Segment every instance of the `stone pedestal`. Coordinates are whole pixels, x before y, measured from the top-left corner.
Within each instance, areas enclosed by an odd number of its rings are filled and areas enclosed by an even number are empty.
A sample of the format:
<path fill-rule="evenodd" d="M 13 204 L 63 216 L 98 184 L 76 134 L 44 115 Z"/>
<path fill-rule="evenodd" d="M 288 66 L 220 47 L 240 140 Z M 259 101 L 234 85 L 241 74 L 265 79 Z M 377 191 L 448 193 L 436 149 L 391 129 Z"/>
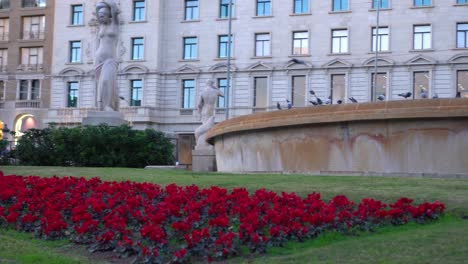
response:
<path fill-rule="evenodd" d="M 213 172 L 217 170 L 216 165 L 216 158 L 215 151 L 212 147 L 207 149 L 194 149 L 192 152 L 192 171 L 195 172 Z"/>
<path fill-rule="evenodd" d="M 110 126 L 118 126 L 123 125 L 128 123 L 124 118 L 123 114 L 119 112 L 103 111 L 91 111 L 87 113 L 87 117 L 83 118 L 82 126 L 83 125 L 89 125 L 94 126 L 102 124 L 106 124 Z"/>

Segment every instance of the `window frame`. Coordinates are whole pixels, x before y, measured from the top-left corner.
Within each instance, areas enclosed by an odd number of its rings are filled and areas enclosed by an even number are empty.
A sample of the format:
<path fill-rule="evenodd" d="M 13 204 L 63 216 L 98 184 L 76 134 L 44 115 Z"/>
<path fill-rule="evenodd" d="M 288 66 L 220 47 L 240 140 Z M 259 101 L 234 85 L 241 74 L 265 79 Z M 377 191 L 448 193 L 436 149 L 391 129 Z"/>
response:
<path fill-rule="evenodd" d="M 191 109 L 195 109 L 195 98 L 196 80 L 194 79 L 183 79 L 181 80 L 182 92 L 182 97 L 181 108 L 184 109 L 190 110 Z M 193 86 L 186 86 L 186 82 L 193 82 Z M 187 100 L 186 99 L 186 90 L 188 90 L 188 94 L 189 96 Z"/>
<path fill-rule="evenodd" d="M 254 36 L 254 57 L 270 57 L 272 56 L 271 47 L 271 33 L 261 32 L 259 33 L 255 33 Z M 263 35 L 266 36 L 268 36 L 268 40 L 259 40 L 258 37 Z M 258 48 L 259 41 L 261 43 L 262 51 L 260 55 Z M 268 54 L 264 53 L 266 45 L 268 48 Z"/>
<path fill-rule="evenodd" d="M 335 0 L 331 0 L 331 12 L 349 12 L 350 10 L 350 0 Z M 339 1 L 339 8 L 335 9 L 335 8 L 337 1 Z M 344 3 L 346 3 L 346 8 L 342 7 L 344 6 Z"/>
<path fill-rule="evenodd" d="M 391 8 L 390 3 L 391 5 L 390 0 L 380 0 L 380 5 L 379 9 L 389 9 Z M 371 4 L 371 8 L 372 10 L 376 10 L 377 8 L 377 4 L 379 0 L 372 0 Z M 387 6 L 383 6 L 383 1 L 385 1 L 386 5 Z"/>
<path fill-rule="evenodd" d="M 227 78 L 223 78 L 225 77 L 221 78 L 217 78 L 216 80 L 218 89 L 224 94 L 226 95 L 227 85 Z M 219 96 L 217 102 L 216 107 L 222 109 L 226 108 L 226 96 Z M 224 85 L 222 85 L 223 80 L 226 84 Z M 221 104 L 222 101 L 222 106 Z"/>
<path fill-rule="evenodd" d="M 433 46 L 432 26 L 431 24 L 419 24 L 417 25 L 413 25 L 413 50 L 431 50 Z M 430 31 L 422 32 L 416 32 L 416 28 L 418 27 L 429 27 Z M 417 48 L 416 45 L 416 39 L 417 35 L 421 35 L 421 48 Z M 424 40 L 425 34 L 429 34 L 430 39 L 429 40 L 429 47 L 425 47 L 424 43 L 426 42 Z"/>
<path fill-rule="evenodd" d="M 376 49 L 374 48 L 377 44 L 377 38 L 379 39 L 378 43 L 380 47 L 379 46 L 378 52 L 388 52 L 391 50 L 390 43 L 390 27 L 388 26 L 379 26 L 379 29 L 378 36 L 376 36 L 377 34 L 377 28 L 376 26 L 372 26 L 371 29 L 371 52 L 376 52 Z M 382 50 L 382 42 L 383 44 L 382 38 L 386 36 L 387 38 L 387 45 L 388 49 L 386 50 Z M 387 29 L 387 33 L 386 34 L 382 34 L 382 29 Z"/>
<path fill-rule="evenodd" d="M 71 6 L 71 14 L 70 25 L 75 26 L 79 26 L 84 25 L 84 8 L 83 4 L 74 4 L 72 5 Z M 81 7 L 81 11 L 77 11 L 74 9 L 78 7 Z M 75 20 L 77 17 L 79 19 L 76 19 L 80 21 L 76 22 Z"/>
<path fill-rule="evenodd" d="M 260 17 L 265 17 L 272 16 L 272 1 L 270 0 L 256 0 L 256 9 L 255 16 Z M 260 7 L 261 5 L 263 9 L 263 13 L 260 13 Z"/>
<path fill-rule="evenodd" d="M 182 59 L 185 60 L 197 60 L 198 58 L 198 37 L 196 36 L 185 36 L 187 37 L 183 37 L 183 44 Z M 196 55 L 194 56 L 187 57 L 187 50 L 188 46 L 190 49 L 190 54 L 191 56 L 193 52 Z M 195 39 L 195 43 L 186 43 L 188 42 L 186 41 L 191 39 Z"/>
<path fill-rule="evenodd" d="M 433 5 L 432 1 L 434 0 L 413 0 L 413 7 L 415 8 L 428 7 L 432 7 Z M 417 2 L 420 1 L 420 3 Z M 427 1 L 428 3 L 428 4 L 426 3 Z"/>
<path fill-rule="evenodd" d="M 346 28 L 341 28 L 337 29 L 332 29 L 331 32 L 331 54 L 345 54 L 349 53 L 349 30 Z M 334 33 L 340 31 L 344 31 L 346 32 L 346 36 L 335 36 Z M 339 45 L 338 50 L 339 51 L 335 52 L 335 39 L 338 39 Z M 343 40 L 346 40 L 345 50 L 342 50 L 343 44 Z"/>
<path fill-rule="evenodd" d="M 69 63 L 81 63 L 82 61 L 82 41 L 70 41 L 69 44 Z M 79 43 L 79 47 L 74 47 L 73 44 L 77 44 L 75 43 Z M 74 60 L 75 59 L 77 60 Z"/>
<path fill-rule="evenodd" d="M 223 35 L 218 35 L 218 54 L 217 58 L 222 59 L 227 59 L 229 54 L 228 53 L 229 34 L 225 34 Z M 235 36 L 231 35 L 231 40 L 230 49 L 231 47 L 230 56 L 232 60 L 234 53 L 234 37 Z M 224 48 L 226 51 L 226 52 L 225 56 L 222 56 L 221 51 L 223 50 L 223 46 L 225 45 L 226 47 Z M 227 39 L 226 41 L 222 41 L 222 37 L 223 38 L 226 37 Z"/>
<path fill-rule="evenodd" d="M 71 81 L 67 82 L 67 108 L 78 108 L 79 100 L 79 90 L 80 83 L 77 81 Z M 76 84 L 77 86 L 75 90 L 74 88 L 74 92 L 76 92 L 76 97 L 73 98 L 76 98 L 72 100 L 71 98 L 72 92 L 72 84 Z M 75 99 L 74 104 L 73 106 L 71 102 Z"/>
<path fill-rule="evenodd" d="M 143 37 L 132 37 L 131 40 L 131 61 L 143 61 L 145 57 L 145 38 Z M 136 43 L 134 42 L 138 40 L 142 40 L 141 45 L 140 43 Z M 136 55 L 142 55 L 137 57 L 136 56 Z M 137 53 L 136 51 L 135 49 L 137 49 Z"/>
<path fill-rule="evenodd" d="M 459 49 L 468 49 L 468 22 L 460 22 L 456 23 L 456 48 Z M 460 47 L 459 44 L 460 38 L 459 40 L 459 35 L 460 33 L 464 34 L 464 46 Z M 460 29 L 459 28 L 460 25 L 466 25 L 467 28 L 462 30 Z"/>
<path fill-rule="evenodd" d="M 184 3 L 184 20 L 187 21 L 198 20 L 199 18 L 199 0 L 185 0 Z M 189 3 L 192 2 L 196 3 L 196 6 L 194 5 L 189 6 L 188 3 Z M 191 14 L 190 16 L 188 15 L 189 13 Z M 190 10 L 190 12 L 188 11 Z"/>
<path fill-rule="evenodd" d="M 221 19 L 228 19 L 229 17 L 229 0 L 219 0 L 219 14 L 218 18 Z M 232 14 L 231 17 L 234 17 L 235 11 L 235 0 L 232 0 L 232 4 L 231 9 Z"/>
<path fill-rule="evenodd" d="M 140 107 L 142 106 L 143 96 L 143 90 L 144 84 L 143 79 L 131 79 L 130 82 L 130 87 L 129 106 L 132 107 Z M 134 99 L 134 93 L 136 90 L 137 99 Z M 138 82 L 142 85 L 138 86 L 134 85 Z"/>
<path fill-rule="evenodd" d="M 302 56 L 309 55 L 310 53 L 310 32 L 306 30 L 307 31 L 293 31 L 292 34 L 292 55 L 295 56 Z M 296 41 L 300 41 L 301 46 L 297 48 L 302 51 L 300 53 L 296 53 L 295 50 L 296 46 L 295 45 Z M 296 34 L 300 34 L 298 33 L 307 33 L 307 38 L 296 38 Z M 303 47 L 302 43 L 306 43 L 307 51 L 304 53 L 302 53 Z"/>
<path fill-rule="evenodd" d="M 146 20 L 146 1 L 144 0 L 135 0 L 133 1 L 132 2 L 132 22 L 142 22 Z M 143 7 L 138 7 L 137 4 L 139 3 L 143 3 Z M 140 16 L 142 17 L 139 17 Z"/>
<path fill-rule="evenodd" d="M 309 14 L 310 12 L 310 5 L 309 0 L 292 0 L 293 2 L 293 14 L 297 15 L 304 14 Z M 297 8 L 297 4 L 299 1 L 301 6 L 301 10 L 300 12 L 296 12 Z M 303 9 L 305 5 L 305 10 Z"/>

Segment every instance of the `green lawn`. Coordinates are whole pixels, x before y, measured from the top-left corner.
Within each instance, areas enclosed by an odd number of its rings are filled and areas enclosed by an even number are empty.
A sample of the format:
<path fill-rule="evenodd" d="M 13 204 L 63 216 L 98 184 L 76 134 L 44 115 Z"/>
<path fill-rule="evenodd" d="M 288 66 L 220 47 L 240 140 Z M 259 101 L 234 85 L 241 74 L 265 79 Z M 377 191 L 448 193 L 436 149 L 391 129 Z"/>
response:
<path fill-rule="evenodd" d="M 289 263 L 440 263 L 463 263 L 468 257 L 468 220 L 463 220 L 462 216 L 468 215 L 468 179 L 431 179 L 411 178 L 310 176 L 300 175 L 273 175 L 201 174 L 182 171 L 172 171 L 114 168 L 70 168 L 48 167 L 0 167 L 5 174 L 50 176 L 83 176 L 88 178 L 98 176 L 104 180 L 113 181 L 121 181 L 126 180 L 151 182 L 163 185 L 173 183 L 184 185 L 195 184 L 202 187 L 206 187 L 214 185 L 227 188 L 245 187 L 251 191 L 261 188 L 265 188 L 280 192 L 294 192 L 303 195 L 313 192 L 320 192 L 323 198 L 327 199 L 343 193 L 356 202 L 365 197 L 373 197 L 390 203 L 403 196 L 411 198 L 418 202 L 439 200 L 447 205 L 449 216 L 438 222 L 428 225 L 412 225 L 395 228 L 385 228 L 373 234 L 363 234 L 351 237 L 334 234 L 327 234 L 320 238 L 303 243 L 293 243 L 284 248 L 270 250 L 269 254 L 260 258 L 246 259 L 240 258 L 231 260 L 234 262 Z M 72 246 L 65 242 L 51 242 L 32 239 L 30 235 L 22 234 L 12 231 L 0 230 L 0 263 L 88 263 L 105 262 L 106 258 L 96 258 L 92 255 L 84 254 L 82 249 L 65 250 Z"/>

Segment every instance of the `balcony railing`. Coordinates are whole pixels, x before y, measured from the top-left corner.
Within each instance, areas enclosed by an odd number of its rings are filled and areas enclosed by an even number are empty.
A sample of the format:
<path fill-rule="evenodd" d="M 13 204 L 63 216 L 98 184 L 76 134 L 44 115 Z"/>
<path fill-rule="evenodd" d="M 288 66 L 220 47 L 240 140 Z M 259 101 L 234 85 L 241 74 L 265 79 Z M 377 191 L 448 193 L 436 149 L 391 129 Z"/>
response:
<path fill-rule="evenodd" d="M 10 7 L 10 0 L 0 0 L 0 9 L 9 9 Z"/>
<path fill-rule="evenodd" d="M 0 35 L 0 41 L 8 41 L 9 39 L 9 32 L 1 32 Z"/>
<path fill-rule="evenodd" d="M 42 72 L 43 70 L 43 64 L 22 64 L 17 67 L 17 71 L 26 72 Z"/>
<path fill-rule="evenodd" d="M 27 101 L 17 101 L 15 105 L 16 108 L 41 108 L 41 102 L 37 100 L 29 100 Z"/>
<path fill-rule="evenodd" d="M 22 6 L 23 8 L 34 7 L 46 7 L 46 0 L 22 0 Z"/>
<path fill-rule="evenodd" d="M 45 31 L 23 31 L 22 34 L 22 39 L 25 40 L 43 40 L 45 37 Z"/>

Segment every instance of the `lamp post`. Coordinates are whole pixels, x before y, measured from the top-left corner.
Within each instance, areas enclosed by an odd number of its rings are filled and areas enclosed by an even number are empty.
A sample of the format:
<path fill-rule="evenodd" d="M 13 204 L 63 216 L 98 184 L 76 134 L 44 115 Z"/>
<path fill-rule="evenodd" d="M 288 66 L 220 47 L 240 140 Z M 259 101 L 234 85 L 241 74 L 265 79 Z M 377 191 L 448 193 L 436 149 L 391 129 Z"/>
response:
<path fill-rule="evenodd" d="M 374 99 L 376 97 L 377 87 L 378 64 L 379 48 L 379 30 L 380 8 L 381 0 L 372 0 L 377 2 L 376 15 L 376 33 L 375 39 L 376 37 L 375 44 L 375 56 L 374 75 L 374 88 L 373 95 Z"/>
<path fill-rule="evenodd" d="M 228 11 L 228 43 L 227 50 L 228 48 L 227 55 L 227 80 L 226 84 L 225 103 L 225 108 L 226 106 L 225 115 L 226 115 L 225 119 L 228 120 L 229 118 L 229 99 L 231 80 L 230 82 L 231 74 L 231 55 L 232 35 L 232 8 L 233 0 L 229 0 Z"/>

